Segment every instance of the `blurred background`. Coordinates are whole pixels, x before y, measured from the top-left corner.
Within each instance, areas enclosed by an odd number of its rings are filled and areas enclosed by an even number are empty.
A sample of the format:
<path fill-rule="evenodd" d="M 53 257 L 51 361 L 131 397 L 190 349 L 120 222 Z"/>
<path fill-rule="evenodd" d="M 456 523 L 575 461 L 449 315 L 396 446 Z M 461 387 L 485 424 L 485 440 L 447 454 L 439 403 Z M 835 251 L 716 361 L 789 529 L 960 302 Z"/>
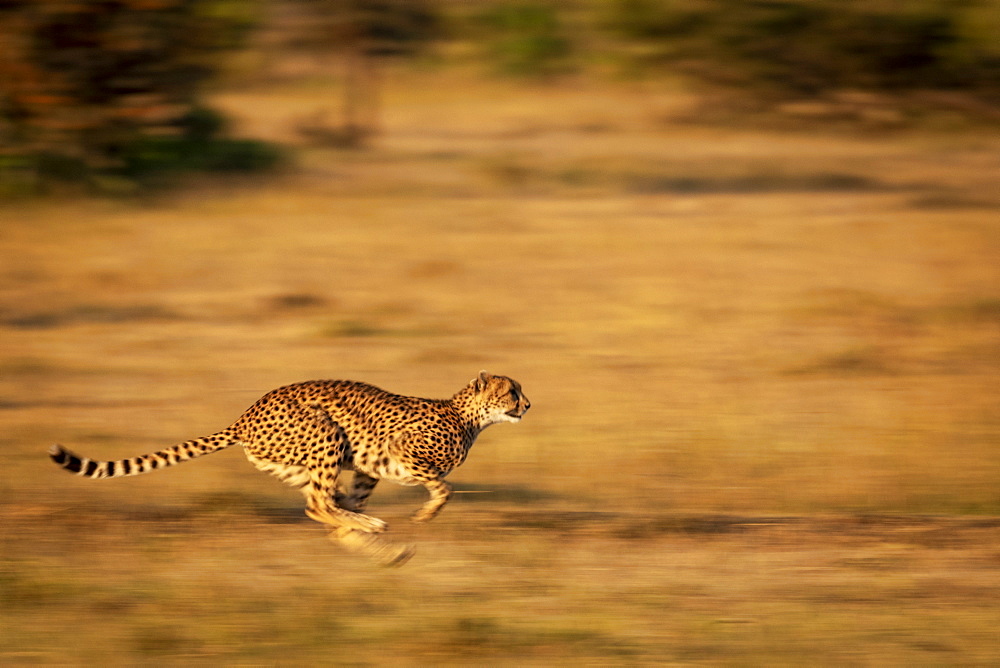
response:
<path fill-rule="evenodd" d="M 240 665 L 600 665 L 709 664 L 988 665 L 1000 661 L 1000 132 L 1000 3 L 996 0 L 5 0 L 0 15 L 0 662 L 70 665 L 129 663 Z M 460 494 L 429 527 L 408 525 L 424 492 L 385 484 L 370 505 L 418 555 L 400 571 L 380 570 L 340 551 L 302 514 L 301 497 L 229 451 L 153 475 L 109 481 L 75 480 L 49 463 L 44 450 L 55 441 L 101 460 L 131 456 L 225 428 L 261 395 L 283 384 L 317 378 L 360 379 L 402 394 L 447 398 L 483 369 L 519 379 L 534 408 L 522 423 L 489 429 L 451 480 Z"/>

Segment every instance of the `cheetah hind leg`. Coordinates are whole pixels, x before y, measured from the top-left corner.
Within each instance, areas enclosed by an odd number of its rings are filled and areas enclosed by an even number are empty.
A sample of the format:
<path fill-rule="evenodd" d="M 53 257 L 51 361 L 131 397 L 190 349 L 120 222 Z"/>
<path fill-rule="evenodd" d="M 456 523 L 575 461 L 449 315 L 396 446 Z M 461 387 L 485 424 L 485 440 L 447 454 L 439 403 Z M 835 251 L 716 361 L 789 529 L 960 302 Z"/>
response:
<path fill-rule="evenodd" d="M 401 566 L 413 556 L 415 549 L 410 545 L 397 545 L 380 535 L 348 526 L 332 524 L 325 518 L 319 520 L 327 526 L 330 540 L 352 553 L 366 557 L 383 566 L 390 567 Z M 358 473 L 355 478 L 350 496 L 339 491 L 335 492 L 336 504 L 349 511 L 357 511 L 362 510 L 368 497 L 379 480 Z M 281 469 L 279 477 L 285 482 L 304 491 L 308 502 L 313 491 L 310 482 L 310 472 L 304 467 L 286 467 Z"/>
<path fill-rule="evenodd" d="M 309 468 L 310 483 L 303 488 L 307 500 L 306 515 L 312 519 L 335 528 L 347 528 L 370 533 L 380 533 L 387 529 L 386 523 L 378 518 L 339 507 L 334 500 L 342 496 L 337 491 L 337 478 L 339 474 L 339 466 L 318 466 Z"/>
<path fill-rule="evenodd" d="M 312 447 L 305 462 L 305 467 L 308 473 L 309 482 L 302 490 L 306 497 L 307 503 L 305 514 L 313 520 L 335 527 L 345 527 L 372 533 L 380 533 L 387 529 L 386 523 L 380 519 L 338 506 L 344 496 L 338 489 L 338 479 L 346 457 L 347 447 L 345 434 L 337 425 L 333 425 L 332 433 Z"/>
<path fill-rule="evenodd" d="M 339 467 L 324 469 L 321 463 L 311 462 L 309 466 L 289 465 L 264 459 L 247 452 L 246 457 L 256 467 L 277 477 L 283 482 L 302 491 L 307 501 L 306 515 L 314 520 L 332 527 L 347 526 L 370 532 L 380 532 L 386 530 L 386 525 L 382 520 L 352 511 L 361 509 L 355 506 L 339 507 L 342 501 L 347 500 L 341 492 L 336 489 Z"/>
<path fill-rule="evenodd" d="M 335 497 L 336 501 L 336 505 L 347 510 L 357 512 L 363 512 L 367 504 L 368 499 L 374 489 L 380 480 L 361 472 L 355 471 L 349 494 L 345 494 L 338 490 Z"/>
<path fill-rule="evenodd" d="M 410 545 L 399 545 L 390 541 L 384 536 L 344 526 L 329 528 L 329 539 L 351 553 L 362 555 L 383 566 L 392 567 L 401 566 L 413 556 L 415 549 Z M 359 513 L 363 511 L 369 497 L 379 480 L 364 473 L 355 471 L 354 477 L 348 493 L 336 492 L 335 502 L 338 507 Z"/>
<path fill-rule="evenodd" d="M 330 526 L 329 539 L 350 552 L 364 556 L 380 565 L 388 567 L 397 567 L 403 565 L 413 556 L 415 550 L 412 545 L 401 545 L 393 543 L 381 535 L 343 526 L 337 527 Z"/>

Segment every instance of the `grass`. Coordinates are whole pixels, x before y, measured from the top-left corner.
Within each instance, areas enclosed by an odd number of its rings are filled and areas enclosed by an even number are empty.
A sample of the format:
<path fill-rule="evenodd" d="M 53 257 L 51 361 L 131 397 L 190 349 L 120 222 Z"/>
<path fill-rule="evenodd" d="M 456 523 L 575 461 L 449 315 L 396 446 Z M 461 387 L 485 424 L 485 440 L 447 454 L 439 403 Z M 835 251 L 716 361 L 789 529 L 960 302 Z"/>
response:
<path fill-rule="evenodd" d="M 779 664 L 989 664 L 997 662 L 1000 477 L 997 411 L 997 222 L 995 140 L 982 136 L 800 134 L 671 123 L 686 98 L 643 85 L 587 83 L 522 88 L 441 71 L 388 75 L 383 138 L 368 152 L 303 147 L 299 167 L 264 183 L 253 178 L 193 186 L 190 192 L 141 204 L 108 200 L 24 202 L 0 210 L 0 438 L 5 454 L 0 484 L 0 660 L 6 664 L 156 663 L 161 664 L 528 665 Z M 482 368 L 519 379 L 534 406 L 522 424 L 491 428 L 453 479 L 461 493 L 433 524 L 416 529 L 404 519 L 423 500 L 419 490 L 380 486 L 372 503 L 399 540 L 418 544 L 417 556 L 400 571 L 384 571 L 337 551 L 301 513 L 299 495 L 257 472 L 234 450 L 151 476 L 103 482 L 78 481 L 54 469 L 43 454 L 52 441 L 107 459 L 135 454 L 223 428 L 264 392 L 285 383 L 320 377 L 357 378 L 409 395 L 448 396 Z M 221 93 L 217 103 L 241 115 L 241 133 L 294 142 L 296 120 L 314 108 L 324 91 L 283 89 Z"/>
<path fill-rule="evenodd" d="M 358 665 L 505 662 L 547 665 L 572 661 L 653 664 L 666 661 L 795 663 L 809 656 L 830 664 L 860 661 L 989 662 L 997 617 L 995 563 L 996 521 L 866 518 L 860 520 L 690 516 L 639 520 L 652 529 L 635 534 L 636 518 L 627 514 L 563 515 L 557 529 L 531 523 L 535 513 L 512 507 L 508 510 L 464 508 L 424 534 L 426 556 L 398 571 L 376 570 L 355 560 L 336 558 L 309 522 L 263 523 L 236 512 L 173 519 L 132 517 L 127 524 L 84 520 L 82 533 L 79 519 L 64 515 L 6 518 L 6 526 L 37 536 L 29 547 L 9 542 L 3 586 L 8 613 L 5 662 L 58 663 L 71 656 L 78 662 L 271 663 L 343 662 Z M 49 638 L 44 644 L 33 620 L 44 617 Z M 42 518 L 51 529 L 42 541 L 34 523 Z"/>

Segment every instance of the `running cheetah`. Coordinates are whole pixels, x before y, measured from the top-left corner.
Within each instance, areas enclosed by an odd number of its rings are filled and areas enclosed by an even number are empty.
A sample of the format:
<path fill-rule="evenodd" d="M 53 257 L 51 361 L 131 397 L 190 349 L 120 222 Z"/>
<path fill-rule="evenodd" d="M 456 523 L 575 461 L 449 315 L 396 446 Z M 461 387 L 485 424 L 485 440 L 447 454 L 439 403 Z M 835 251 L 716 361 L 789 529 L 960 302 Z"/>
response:
<path fill-rule="evenodd" d="M 444 476 L 464 462 L 476 438 L 487 427 L 498 422 L 518 422 L 531 406 L 516 380 L 483 371 L 449 400 L 432 400 L 393 394 L 368 384 L 354 381 L 310 381 L 281 387 L 263 396 L 228 429 L 145 455 L 114 461 L 96 461 L 73 453 L 57 444 L 48 452 L 55 463 L 66 470 L 88 478 L 108 478 L 141 474 L 179 463 L 235 445 L 242 445 L 250 463 L 305 493 L 307 516 L 330 527 L 332 539 L 389 563 L 408 560 L 412 549 L 395 550 L 376 535 L 387 529 L 384 521 L 363 513 L 370 494 L 382 478 L 406 485 L 423 485 L 431 496 L 412 518 L 419 523 L 432 519 L 448 501 L 452 490 Z M 350 490 L 338 490 L 338 477 L 344 469 L 355 472 Z"/>

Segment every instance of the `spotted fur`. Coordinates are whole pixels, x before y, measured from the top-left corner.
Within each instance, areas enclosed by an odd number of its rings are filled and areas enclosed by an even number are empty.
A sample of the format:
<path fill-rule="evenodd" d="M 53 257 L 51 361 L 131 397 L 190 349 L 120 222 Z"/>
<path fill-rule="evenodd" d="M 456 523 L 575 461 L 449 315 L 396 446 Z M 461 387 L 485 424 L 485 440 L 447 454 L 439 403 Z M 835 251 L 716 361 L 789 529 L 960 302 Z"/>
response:
<path fill-rule="evenodd" d="M 428 521 L 440 511 L 451 495 L 451 486 L 443 480 L 448 473 L 463 463 L 479 433 L 495 422 L 518 422 L 531 405 L 515 380 L 482 372 L 450 399 L 436 400 L 396 395 L 365 383 L 350 381 L 310 381 L 282 387 L 263 396 L 230 427 L 207 437 L 190 440 L 153 453 L 114 461 L 99 461 L 80 456 L 56 444 L 50 450 L 51 459 L 63 469 L 88 478 L 108 478 L 135 475 L 178 464 L 234 445 L 242 445 L 249 462 L 305 493 L 307 516 L 326 525 L 342 543 L 363 546 L 370 552 L 384 549 L 373 535 L 386 530 L 384 521 L 363 513 L 370 494 L 383 478 L 405 485 L 423 485 L 431 496 L 412 518 L 418 522 Z M 350 489 L 338 490 L 339 475 L 346 470 L 355 472 Z"/>

